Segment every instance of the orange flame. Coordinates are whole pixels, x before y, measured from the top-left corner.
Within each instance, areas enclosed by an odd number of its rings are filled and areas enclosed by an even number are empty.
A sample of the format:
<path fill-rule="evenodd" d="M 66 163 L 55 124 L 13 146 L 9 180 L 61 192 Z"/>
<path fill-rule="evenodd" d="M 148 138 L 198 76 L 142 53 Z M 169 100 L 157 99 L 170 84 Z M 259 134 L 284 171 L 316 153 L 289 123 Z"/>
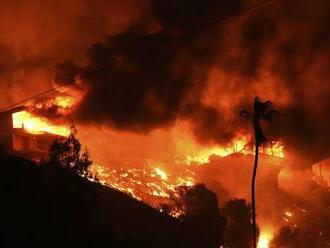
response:
<path fill-rule="evenodd" d="M 145 161 L 147 166 L 143 168 L 115 169 L 107 168 L 101 165 L 93 165 L 92 171 L 97 174 L 102 184 L 104 184 L 124 192 L 156 208 L 162 203 L 169 203 L 171 194 L 175 194 L 176 187 L 181 186 L 194 186 L 197 182 L 194 170 L 195 166 L 199 166 L 208 163 L 212 155 L 222 156 L 227 156 L 234 153 L 251 154 L 255 153 L 249 144 L 249 137 L 241 135 L 227 146 L 223 147 L 220 146 L 206 147 L 201 146 L 188 139 L 181 139 L 176 145 L 180 147 L 177 152 L 182 155 L 178 157 L 174 156 L 172 161 L 167 161 L 170 163 L 176 163 L 176 166 L 183 165 L 191 165 L 174 171 L 164 164 L 153 161 Z M 260 152 L 268 155 L 280 158 L 284 158 L 284 145 L 279 141 L 261 148 Z M 170 215 L 178 217 L 185 213 L 174 212 Z M 265 244 L 265 237 L 269 236 L 265 235 L 261 237 L 261 244 Z M 266 247 L 264 245 L 259 248 Z"/>
<path fill-rule="evenodd" d="M 137 199 L 145 202 L 154 207 L 158 207 L 158 203 L 168 200 L 172 192 L 174 192 L 176 187 L 181 186 L 191 186 L 195 184 L 193 178 L 189 176 L 170 175 L 163 169 L 158 168 L 130 169 L 109 169 L 99 165 L 92 165 L 92 172 L 98 175 L 101 183 L 126 193 Z"/>
<path fill-rule="evenodd" d="M 222 157 L 227 156 L 234 153 L 241 153 L 246 155 L 249 154 L 254 154 L 254 150 L 249 145 L 248 137 L 242 136 L 233 140 L 229 145 L 225 147 L 221 146 L 203 147 L 194 147 L 193 144 L 187 144 L 187 154 L 185 157 L 185 163 L 189 165 L 193 163 L 204 164 L 209 163 L 209 158 L 213 155 L 221 156 Z M 262 146 L 259 151 L 260 153 L 279 158 L 284 158 L 284 145 L 281 141 L 276 141 L 266 145 Z"/>
<path fill-rule="evenodd" d="M 176 187 L 181 186 L 192 186 L 196 184 L 196 178 L 193 170 L 188 168 L 184 171 L 176 172 L 171 171 L 171 173 L 160 163 L 150 162 L 146 161 L 147 167 L 142 169 L 131 168 L 129 169 L 109 169 L 105 167 L 97 165 L 93 165 L 92 170 L 97 175 L 101 183 L 126 193 L 139 200 L 143 201 L 153 207 L 158 208 L 161 203 L 169 203 L 171 194 L 175 193 Z M 247 135 L 239 135 L 231 142 L 226 146 L 217 145 L 206 147 L 198 144 L 187 136 L 181 134 L 175 137 L 174 141 L 179 157 L 178 163 L 189 165 L 196 164 L 200 165 L 208 163 L 212 155 L 224 157 L 234 153 L 251 154 L 255 153 L 249 144 L 250 137 Z M 23 128 L 26 132 L 34 134 L 47 133 L 63 136 L 68 136 L 70 132 L 69 128 L 52 124 L 47 119 L 39 117 L 27 111 L 22 111 L 13 114 L 13 128 Z M 284 158 L 284 145 L 280 141 L 261 147 L 260 152 L 269 155 L 280 158 Z M 58 96 L 53 99 L 53 104 L 65 111 L 69 110 L 75 103 L 74 98 Z M 262 233 L 259 242 L 259 248 L 264 248 L 268 246 L 271 235 L 268 233 Z M 185 213 L 175 212 L 170 213 L 173 217 L 178 217 Z M 174 159 L 172 162 L 177 163 Z"/>
<path fill-rule="evenodd" d="M 187 147 L 186 164 L 190 164 L 194 163 L 203 164 L 210 162 L 209 161 L 210 156 L 215 155 L 223 157 L 231 154 L 237 152 L 241 152 L 244 148 L 248 141 L 246 137 L 239 137 L 230 144 L 229 146 L 225 147 L 220 146 L 206 147 L 194 147 L 193 144 L 187 144 Z"/>
<path fill-rule="evenodd" d="M 272 232 L 268 231 L 264 231 L 262 230 L 260 234 L 257 246 L 257 248 L 269 248 L 271 244 L 272 238 L 273 240 L 273 236 Z"/>
<path fill-rule="evenodd" d="M 73 97 L 67 96 L 56 96 L 54 100 L 54 103 L 55 105 L 65 109 L 73 107 L 73 106 L 75 103 L 75 99 Z"/>
<path fill-rule="evenodd" d="M 13 122 L 13 127 L 16 128 L 21 128 L 25 129 L 28 133 L 35 134 L 48 133 L 57 135 L 62 136 L 68 136 L 70 132 L 71 131 L 67 128 L 62 126 L 58 126 L 50 124 L 47 120 L 36 116 L 26 111 L 21 111 L 12 114 Z"/>

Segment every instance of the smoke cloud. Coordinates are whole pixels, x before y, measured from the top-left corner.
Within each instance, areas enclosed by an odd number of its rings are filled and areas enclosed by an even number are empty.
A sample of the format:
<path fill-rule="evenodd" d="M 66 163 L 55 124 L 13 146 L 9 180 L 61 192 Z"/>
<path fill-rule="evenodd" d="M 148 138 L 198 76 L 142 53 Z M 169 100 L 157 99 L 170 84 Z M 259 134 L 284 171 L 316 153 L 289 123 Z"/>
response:
<path fill-rule="evenodd" d="M 239 110 L 250 108 L 253 97 L 257 95 L 274 102 L 281 114 L 280 118 L 266 128 L 269 136 L 276 138 L 281 137 L 288 147 L 293 147 L 308 157 L 310 161 L 319 159 L 328 155 L 326 130 L 329 125 L 329 118 L 325 118 L 330 107 L 329 100 L 328 71 L 330 64 L 325 55 L 329 50 L 327 21 L 330 17 L 330 4 L 323 0 L 318 0 L 312 4 L 308 1 L 299 1 L 291 2 L 281 1 L 259 9 L 235 19 L 225 25 L 214 20 L 236 12 L 245 6 L 242 1 L 209 1 L 205 4 L 198 1 L 151 1 L 146 12 L 123 32 L 91 46 L 87 52 L 87 65 L 82 68 L 81 75 L 88 91 L 74 115 L 81 121 L 95 123 L 107 123 L 118 129 L 140 132 L 147 132 L 156 128 L 169 126 L 181 119 L 191 120 L 192 126 L 198 140 L 207 143 L 214 142 L 221 143 L 230 141 L 238 132 L 247 132 L 248 123 L 238 117 Z"/>
<path fill-rule="evenodd" d="M 80 75 L 84 80 L 87 90 L 84 100 L 80 105 L 75 113 L 78 118 L 83 121 L 97 123 L 107 123 L 118 129 L 131 130 L 138 132 L 147 132 L 155 128 L 171 125 L 179 118 L 195 118 L 196 115 L 206 119 L 199 122 L 196 131 L 205 122 L 216 121 L 220 118 L 218 112 L 211 106 L 206 106 L 201 102 L 203 89 L 207 82 L 207 71 L 214 63 L 219 45 L 221 33 L 219 27 L 203 29 L 199 29 L 202 25 L 236 10 L 241 6 L 241 1 L 209 1 L 205 3 L 198 1 L 152 1 L 149 9 L 143 18 L 135 22 L 124 32 L 118 35 L 111 36 L 105 41 L 96 43 L 87 50 L 88 65 L 81 69 Z M 60 70 L 56 78 L 62 78 Z M 67 70 L 62 70 L 65 75 Z"/>
<path fill-rule="evenodd" d="M 0 6 L 0 13 L 1 17 L 0 26 L 0 89 L 2 93 L 0 100 L 0 106 L 4 107 L 51 87 L 55 68 L 57 63 L 70 59 L 78 63 L 85 60 L 85 50 L 93 43 L 104 38 L 105 36 L 122 32 L 131 21 L 138 18 L 145 6 L 145 2 L 132 0 L 115 1 L 95 0 L 97 1 L 81 0 L 68 1 L 64 0 L 55 1 L 31 0 L 16 0 L 11 2 L 1 1 Z"/>
<path fill-rule="evenodd" d="M 281 116 L 272 123 L 266 125 L 266 134 L 271 138 L 281 137 L 288 149 L 292 149 L 308 158 L 308 162 L 319 160 L 329 155 L 329 139 L 327 134 L 329 125 L 330 96 L 329 75 L 330 62 L 328 57 L 330 40 L 328 24 L 330 19 L 330 4 L 327 0 L 306 1 L 277 1 L 242 14 L 225 22 L 215 22 L 248 6 L 244 0 L 200 1 L 125 0 L 121 1 L 85 0 L 61 1 L 23 1 L 0 2 L 1 23 L 0 44 L 0 77 L 3 96 L 0 101 L 2 107 L 48 88 L 54 79 L 55 84 L 77 79 L 85 88 L 83 99 L 72 114 L 76 122 L 108 125 L 115 129 L 146 133 L 154 129 L 168 127 L 181 120 L 189 121 L 197 139 L 204 143 L 227 143 L 238 133 L 250 132 L 250 123 L 240 118 L 238 114 L 242 109 L 250 110 L 254 96 L 273 101 Z"/>
<path fill-rule="evenodd" d="M 329 125 L 330 120 L 327 116 L 330 105 L 329 99 L 330 93 L 328 68 L 329 70 L 330 62 L 325 54 L 329 54 L 329 33 L 325 23 L 329 22 L 330 14 L 330 5 L 328 1 L 319 0 L 312 3 L 308 1 L 280 1 L 265 10 L 261 10 L 247 17 L 240 23 L 231 25 L 231 28 L 239 27 L 239 35 L 235 32 L 228 40 L 229 51 L 220 59 L 219 71 L 226 74 L 225 79 L 232 84 L 235 90 L 232 95 L 239 106 L 247 106 L 255 94 L 270 100 L 277 106 L 281 116 L 274 123 L 269 125 L 267 134 L 274 137 L 282 137 L 288 149 L 292 148 L 299 152 L 300 156 L 308 157 L 308 163 L 329 155 L 329 141 L 326 130 Z"/>

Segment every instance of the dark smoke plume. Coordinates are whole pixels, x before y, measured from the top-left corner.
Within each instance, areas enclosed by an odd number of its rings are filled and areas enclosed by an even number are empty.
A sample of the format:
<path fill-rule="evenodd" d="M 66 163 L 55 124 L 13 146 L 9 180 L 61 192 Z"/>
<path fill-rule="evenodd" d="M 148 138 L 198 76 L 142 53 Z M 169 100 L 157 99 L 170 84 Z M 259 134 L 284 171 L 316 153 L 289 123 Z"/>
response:
<path fill-rule="evenodd" d="M 122 129 L 145 132 L 155 128 L 169 125 L 179 118 L 194 118 L 199 122 L 195 125 L 204 125 L 204 121 L 199 121 L 199 117 L 217 121 L 220 117 L 215 109 L 210 106 L 204 106 L 201 101 L 202 93 L 207 81 L 206 75 L 208 70 L 213 64 L 216 57 L 220 41 L 221 28 L 217 25 L 205 28 L 206 24 L 220 17 L 224 17 L 241 7 L 241 1 L 215 0 L 205 2 L 199 1 L 166 1 L 156 0 L 151 3 L 150 9 L 143 19 L 133 23 L 129 29 L 122 34 L 110 37 L 105 41 L 93 44 L 87 51 L 88 65 L 82 69 L 81 75 L 84 79 L 87 90 L 84 100 L 75 113 L 80 120 L 97 123 L 108 123 L 118 129 Z M 65 78 L 59 71 L 56 78 Z M 63 70 L 63 74 L 68 74 L 67 70 Z M 196 131 L 202 128 L 196 127 Z"/>
<path fill-rule="evenodd" d="M 240 1 L 169 1 L 153 0 L 140 18 L 130 24 L 129 28 L 117 35 L 111 35 L 107 40 L 95 43 L 87 51 L 88 64 L 80 69 L 78 75 L 82 77 L 86 88 L 86 95 L 74 114 L 79 120 L 92 123 L 107 123 L 118 129 L 140 132 L 147 132 L 155 128 L 169 126 L 179 119 L 190 119 L 197 138 L 203 142 L 228 142 L 240 129 L 249 133 L 248 124 L 239 118 L 239 111 L 250 107 L 252 100 L 257 94 L 263 99 L 274 101 L 275 106 L 281 113 L 280 117 L 267 131 L 268 136 L 283 139 L 287 147 L 295 149 L 309 158 L 309 162 L 329 155 L 330 140 L 328 135 L 330 103 L 329 73 L 330 63 L 328 56 L 330 49 L 329 37 L 330 2 L 323 0 L 311 1 L 277 1 L 225 24 L 212 21 L 238 11 L 244 4 Z"/>
<path fill-rule="evenodd" d="M 280 1 L 270 13 L 266 15 L 261 13 L 250 17 L 242 26 L 242 46 L 245 51 L 242 68 L 237 73 L 250 80 L 242 80 L 246 87 L 260 87 L 256 84 L 267 84 L 263 73 L 268 72 L 275 81 L 272 87 L 277 94 L 272 100 L 279 105 L 281 117 L 273 126 L 273 134 L 284 138 L 287 147 L 293 147 L 314 161 L 329 155 L 329 135 L 326 135 L 330 122 L 329 114 L 330 106 L 330 95 L 329 78 L 330 61 L 327 55 L 330 51 L 329 34 L 329 27 L 326 23 L 330 21 L 330 2 L 322 0 L 312 2 L 308 1 Z M 267 90 L 263 90 L 264 96 L 271 95 Z M 253 86 L 250 81 L 258 81 Z M 286 98 L 285 94 L 288 99 L 283 101 L 279 98 Z"/>

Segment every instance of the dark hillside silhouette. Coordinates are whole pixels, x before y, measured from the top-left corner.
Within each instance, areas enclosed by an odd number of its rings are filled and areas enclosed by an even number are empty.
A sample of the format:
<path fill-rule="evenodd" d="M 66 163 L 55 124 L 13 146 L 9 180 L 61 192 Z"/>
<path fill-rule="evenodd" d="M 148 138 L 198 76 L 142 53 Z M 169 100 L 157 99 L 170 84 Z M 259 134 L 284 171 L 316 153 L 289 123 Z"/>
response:
<path fill-rule="evenodd" d="M 177 220 L 160 213 L 156 210 L 120 192 L 86 180 L 72 171 L 59 167 L 52 166 L 38 167 L 33 162 L 0 152 L 1 169 L 0 178 L 0 193 L 1 197 L 0 212 L 0 247 L 102 247 L 167 247 L 205 247 L 204 242 L 194 233 L 190 231 Z"/>

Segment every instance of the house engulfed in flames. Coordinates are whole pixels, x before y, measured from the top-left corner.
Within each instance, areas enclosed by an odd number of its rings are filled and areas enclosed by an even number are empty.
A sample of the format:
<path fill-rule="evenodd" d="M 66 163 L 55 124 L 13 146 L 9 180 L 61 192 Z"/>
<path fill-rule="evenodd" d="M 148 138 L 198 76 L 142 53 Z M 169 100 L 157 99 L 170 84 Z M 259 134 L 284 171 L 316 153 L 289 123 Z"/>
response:
<path fill-rule="evenodd" d="M 69 131 L 67 128 L 56 128 L 49 125 L 46 121 L 41 118 L 37 117 L 26 111 L 26 107 L 21 106 L 0 113 L 0 123 L 1 127 L 0 132 L 0 148 L 10 152 L 21 154 L 28 158 L 35 160 L 39 160 L 46 157 L 50 146 L 54 139 L 68 135 Z"/>

